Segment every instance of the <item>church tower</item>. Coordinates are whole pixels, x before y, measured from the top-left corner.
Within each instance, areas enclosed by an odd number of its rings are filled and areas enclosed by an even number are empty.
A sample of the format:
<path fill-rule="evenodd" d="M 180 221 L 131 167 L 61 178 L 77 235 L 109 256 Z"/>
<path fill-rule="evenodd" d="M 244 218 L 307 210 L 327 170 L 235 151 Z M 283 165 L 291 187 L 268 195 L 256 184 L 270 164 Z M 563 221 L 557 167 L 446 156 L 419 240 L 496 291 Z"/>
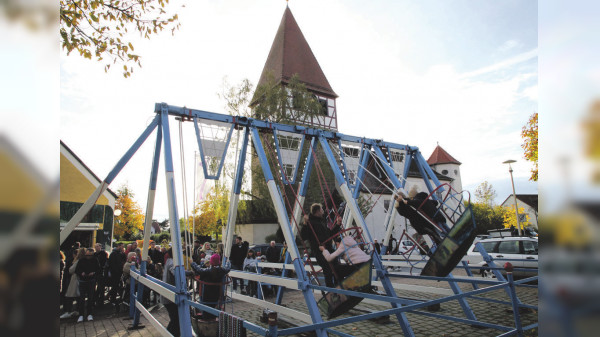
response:
<path fill-rule="evenodd" d="M 294 75 L 298 75 L 299 79 L 314 96 L 318 99 L 322 107 L 321 116 L 312 117 L 310 121 L 297 120 L 298 124 L 303 124 L 312 127 L 337 131 L 338 127 L 337 119 L 336 102 L 337 95 L 331 87 L 308 43 L 304 37 L 290 9 L 286 7 L 257 86 L 265 85 L 269 80 L 269 76 L 273 76 L 276 85 L 286 85 Z M 257 103 L 256 96 L 253 100 L 252 105 Z M 293 111 L 289 111 L 290 116 L 294 115 Z"/>
<path fill-rule="evenodd" d="M 431 168 L 437 172 L 449 177 L 453 179 L 451 186 L 458 192 L 462 191 L 462 184 L 461 180 L 460 167 L 461 163 L 453 157 L 438 144 L 427 161 Z"/>

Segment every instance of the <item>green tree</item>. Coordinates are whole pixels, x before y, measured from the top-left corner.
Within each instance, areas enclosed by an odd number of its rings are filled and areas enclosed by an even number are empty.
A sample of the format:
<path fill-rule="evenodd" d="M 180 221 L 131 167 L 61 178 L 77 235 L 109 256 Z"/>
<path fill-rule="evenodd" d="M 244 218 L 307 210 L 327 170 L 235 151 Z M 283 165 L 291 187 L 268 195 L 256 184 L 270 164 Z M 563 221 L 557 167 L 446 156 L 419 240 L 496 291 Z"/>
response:
<path fill-rule="evenodd" d="M 170 0 L 60 0 L 60 39 L 62 48 L 67 51 L 68 56 L 74 49 L 83 57 L 91 60 L 94 56 L 98 62 L 105 59 L 105 71 L 109 70 L 111 65 L 118 61 L 123 62 L 123 77 L 129 77 L 133 71 L 133 67 L 127 65 L 133 63 L 141 67 L 140 56 L 134 53 L 134 47 L 128 34 L 130 31 L 139 33 L 143 37 L 149 39 L 152 35 L 169 28 L 172 34 L 179 28 L 178 15 L 166 13 L 166 7 Z"/>
<path fill-rule="evenodd" d="M 479 202 L 476 202 L 471 204 L 473 210 L 473 214 L 475 222 L 477 226 L 478 234 L 487 234 L 488 230 L 500 229 L 504 228 L 504 218 L 507 211 L 504 207 L 500 206 L 492 206 L 488 204 Z"/>
<path fill-rule="evenodd" d="M 119 240 L 130 240 L 138 237 L 144 227 L 144 221 L 145 217 L 140 206 L 138 204 L 134 199 L 134 194 L 126 184 L 124 184 L 117 190 L 117 199 L 115 203 L 115 209 L 121 210 L 121 214 L 115 218 L 114 236 Z"/>
<path fill-rule="evenodd" d="M 477 187 L 474 194 L 476 199 L 478 203 L 482 203 L 491 207 L 494 205 L 494 200 L 497 194 L 493 187 L 493 185 L 486 181 L 484 181 Z"/>
<path fill-rule="evenodd" d="M 524 141 L 522 147 L 524 150 L 524 155 L 525 159 L 533 163 L 533 167 L 531 173 L 530 180 L 534 181 L 538 181 L 538 114 L 537 112 L 531 115 L 526 125 L 522 129 L 521 135 Z"/>
<path fill-rule="evenodd" d="M 230 85 L 225 78 L 223 85 L 223 89 L 219 96 L 225 103 L 225 109 L 230 114 L 243 116 L 275 122 L 294 125 L 303 124 L 312 118 L 322 113 L 322 107 L 315 95 L 309 91 L 295 74 L 285 86 L 276 82 L 272 75 L 268 75 L 266 83 L 260 86 L 253 92 L 253 85 L 247 78 L 237 85 Z M 258 204 L 262 203 L 264 208 L 268 208 L 272 203 L 264 178 L 261 166 L 252 148 L 253 155 L 249 165 L 252 184 L 250 190 L 243 190 L 242 193 L 250 197 Z M 333 174 L 321 150 L 317 147 L 317 159 L 330 192 L 337 195 L 333 198 L 337 204 L 341 199 L 335 192 L 335 183 Z M 313 170 L 309 183 L 309 189 L 306 196 L 305 209 L 308 209 L 313 202 L 323 202 L 323 192 L 321 191 L 317 173 Z M 263 134 L 263 144 L 271 170 L 275 177 L 279 176 L 279 165 L 274 154 L 275 150 L 272 146 L 273 139 L 271 134 Z M 285 192 L 292 207 L 295 199 L 295 193 L 286 187 Z M 301 164 L 308 155 L 308 146 L 305 145 L 301 156 Z M 298 183 L 291 187 L 297 192 Z M 299 166 L 298 171 L 301 173 L 303 168 Z M 329 196 L 325 190 L 327 200 Z"/>

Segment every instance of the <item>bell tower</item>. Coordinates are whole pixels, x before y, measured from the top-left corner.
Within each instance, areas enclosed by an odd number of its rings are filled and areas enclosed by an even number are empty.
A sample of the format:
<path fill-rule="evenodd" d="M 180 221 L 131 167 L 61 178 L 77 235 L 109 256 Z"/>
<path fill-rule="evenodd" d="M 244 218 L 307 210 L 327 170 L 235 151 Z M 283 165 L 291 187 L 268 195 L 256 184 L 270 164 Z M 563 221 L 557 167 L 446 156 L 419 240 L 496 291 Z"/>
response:
<path fill-rule="evenodd" d="M 338 127 L 336 105 L 337 94 L 333 90 L 297 23 L 290 9 L 286 7 L 257 86 L 265 85 L 269 80 L 269 76 L 273 76 L 276 85 L 287 85 L 292 77 L 296 74 L 299 79 L 318 100 L 322 105 L 321 115 L 313 117 L 309 121 L 297 120 L 298 124 L 302 124 L 312 127 L 337 131 Z M 289 111 L 290 115 L 294 115 L 293 111 Z M 255 98 L 252 105 L 257 103 Z"/>

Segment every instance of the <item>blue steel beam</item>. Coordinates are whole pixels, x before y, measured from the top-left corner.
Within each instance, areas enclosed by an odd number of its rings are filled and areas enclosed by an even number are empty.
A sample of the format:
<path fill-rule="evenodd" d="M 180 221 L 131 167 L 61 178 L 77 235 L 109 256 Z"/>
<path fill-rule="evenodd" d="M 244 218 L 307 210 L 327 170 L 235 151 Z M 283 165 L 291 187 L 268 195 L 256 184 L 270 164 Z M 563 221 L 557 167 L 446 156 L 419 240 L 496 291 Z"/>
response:
<path fill-rule="evenodd" d="M 243 179 L 244 169 L 249 137 L 249 128 L 245 127 L 239 159 L 237 165 L 237 169 L 230 200 L 230 205 L 227 224 L 226 227 L 225 247 L 225 252 L 222 264 L 225 265 L 229 259 L 233 242 L 233 237 L 237 216 L 237 212 Z"/>
<path fill-rule="evenodd" d="M 297 194 L 296 201 L 294 204 L 290 224 L 295 221 L 296 225 L 300 220 L 303 212 L 302 211 L 304 205 L 305 197 L 307 192 L 309 179 L 314 165 L 313 151 L 316 145 L 316 137 L 313 137 L 310 141 L 309 149 L 300 184 Z M 280 305 L 283 299 L 283 295 L 285 288 L 279 285 L 275 303 Z M 285 264 L 290 263 L 291 259 L 288 252 L 286 253 Z M 283 267 L 281 276 L 286 277 L 287 270 Z M 295 226 L 292 226 L 292 233 L 297 234 Z"/>
<path fill-rule="evenodd" d="M 397 307 L 367 314 L 357 315 L 350 317 L 333 320 L 321 323 L 317 323 L 310 326 L 297 327 L 280 330 L 280 335 L 286 335 L 299 333 L 313 330 L 316 328 L 329 328 L 335 326 L 362 321 L 363 320 L 401 313 L 410 312 L 436 304 L 452 301 L 463 297 L 475 295 L 493 291 L 506 287 L 506 283 L 491 286 L 483 289 L 475 290 L 469 293 L 458 294 L 420 303 L 410 304 L 406 306 Z M 320 289 L 325 288 L 320 286 L 311 285 L 310 288 Z M 362 293 L 355 293 L 355 295 L 362 296 Z M 331 289 L 334 291 L 339 292 L 340 289 Z"/>
<path fill-rule="evenodd" d="M 279 223 L 287 243 L 290 254 L 293 261 L 295 271 L 298 277 L 299 287 L 303 294 L 313 323 L 321 323 L 322 319 L 313 294 L 308 287 L 308 278 L 304 267 L 301 261 L 299 252 L 295 242 L 295 236 L 293 235 L 285 207 L 283 203 L 282 196 L 275 183 L 257 128 L 251 126 L 251 134 L 254 146 L 256 150 L 263 172 L 277 215 Z M 317 336 L 322 337 L 326 336 L 326 332 L 322 329 L 316 329 Z"/>
<path fill-rule="evenodd" d="M 150 233 L 150 229 L 152 222 L 155 197 L 158 174 L 162 141 L 162 129 L 161 125 L 158 125 L 157 130 L 157 134 L 150 177 L 146 211 L 144 231 L 144 238 L 142 247 L 146 247 L 142 253 L 142 261 L 140 269 L 140 272 L 142 276 L 146 275 L 147 262 Z M 140 310 L 134 305 L 135 310 L 133 322 L 133 327 L 138 327 L 140 316 Z M 136 298 L 142 298 L 144 291 L 144 284 L 139 283 Z"/>
<path fill-rule="evenodd" d="M 205 157 L 200 135 L 200 131 L 198 125 L 197 119 L 198 118 L 194 117 L 193 121 L 195 129 L 195 132 L 200 154 L 201 160 L 203 165 L 203 169 L 206 179 L 212 179 L 217 180 L 220 176 L 230 142 L 233 130 L 236 125 L 232 124 L 227 135 L 227 139 L 216 174 L 212 175 L 208 174 L 208 164 Z"/>
<path fill-rule="evenodd" d="M 371 244 L 373 240 L 356 201 L 353 197 L 349 189 L 332 152 L 325 138 L 319 137 L 319 141 L 337 181 L 338 187 L 341 191 L 344 198 L 347 204 L 346 207 L 349 207 L 353 214 L 355 220 L 363 230 Z M 375 250 L 372 255 L 373 265 L 377 271 L 377 275 L 381 280 L 383 286 L 388 296 L 393 297 L 397 297 L 394 289 L 389 278 L 387 276 L 387 270 L 383 265 L 379 254 Z M 405 336 L 414 336 L 414 333 L 404 313 L 396 313 L 396 316 Z M 399 304 L 395 303 L 391 303 L 392 307 L 397 308 Z"/>
<path fill-rule="evenodd" d="M 100 197 L 112 182 L 117 175 L 122 169 L 157 126 L 159 122 L 159 116 L 157 115 L 129 149 L 123 156 L 109 173 L 106 178 L 102 181 L 94 192 L 79 209 L 73 217 L 69 221 L 63 230 L 61 231 L 59 236 L 60 244 L 62 244 L 71 233 L 80 223 L 88 213 Z"/>
<path fill-rule="evenodd" d="M 434 190 L 433 189 L 425 171 L 424 165 L 429 171 L 427 172 L 432 172 L 428 165 L 423 158 L 418 150 L 413 150 L 413 155 L 417 161 L 417 166 L 419 169 L 430 192 Z M 395 187 L 397 189 L 405 185 L 399 181 L 395 175 L 392 169 L 386 165 L 383 165 L 385 170 L 388 177 Z M 472 310 L 467 302 L 462 297 L 459 302 L 463 311 L 468 318 L 472 320 L 477 320 Z M 452 281 L 449 281 L 449 285 L 455 294 L 461 294 L 462 292 L 456 283 Z M 386 160 L 384 155 L 379 147 L 373 147 L 377 157 L 384 161 Z M 437 187 L 440 183 L 435 176 L 436 175 L 432 173 L 434 182 Z M 449 278 L 453 278 L 451 273 Z"/>
<path fill-rule="evenodd" d="M 259 129 L 276 129 L 282 131 L 297 133 L 301 133 L 310 136 L 317 136 L 321 135 L 325 138 L 337 141 L 338 139 L 358 143 L 364 142 L 370 145 L 378 144 L 382 146 L 388 146 L 394 149 L 403 150 L 417 150 L 419 147 L 409 146 L 380 140 L 376 140 L 342 134 L 342 133 L 300 126 L 294 126 L 285 124 L 269 122 L 246 117 L 226 115 L 217 113 L 183 107 L 172 106 L 165 103 L 155 103 L 155 110 L 156 114 L 166 109 L 169 115 L 190 118 L 197 118 L 229 123 L 242 126 L 248 126 L 252 125 Z"/>
<path fill-rule="evenodd" d="M 189 307 L 185 300 L 189 298 L 187 291 L 186 280 L 184 266 L 178 214 L 175 185 L 169 124 L 167 111 L 164 108 L 160 114 L 163 133 L 165 174 L 166 178 L 168 204 L 171 229 L 171 235 L 173 256 L 176 296 L 176 304 L 178 308 L 178 312 L 181 335 L 185 337 L 191 337 L 192 333 Z"/>
<path fill-rule="evenodd" d="M 363 143 L 361 154 L 360 163 L 359 167 L 357 171 L 357 177 L 353 192 L 353 197 L 356 201 L 360 195 L 360 191 L 364 174 L 366 170 L 368 164 L 368 160 L 370 153 L 370 152 L 365 149 L 365 145 Z"/>

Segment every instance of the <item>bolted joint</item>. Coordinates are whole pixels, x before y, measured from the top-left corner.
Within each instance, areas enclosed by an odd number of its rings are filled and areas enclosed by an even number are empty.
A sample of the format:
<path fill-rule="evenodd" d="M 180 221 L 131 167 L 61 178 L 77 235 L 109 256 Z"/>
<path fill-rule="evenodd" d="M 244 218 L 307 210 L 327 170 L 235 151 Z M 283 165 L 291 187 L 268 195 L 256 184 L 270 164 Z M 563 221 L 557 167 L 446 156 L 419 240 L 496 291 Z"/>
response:
<path fill-rule="evenodd" d="M 506 262 L 504 265 L 504 269 L 505 269 L 507 273 L 512 273 L 514 268 L 512 264 L 510 262 Z"/>
<path fill-rule="evenodd" d="M 302 291 L 303 291 L 307 290 L 308 286 L 308 282 L 304 280 L 298 280 L 298 289 Z"/>
<path fill-rule="evenodd" d="M 277 318 L 277 312 L 276 312 L 273 311 L 268 313 L 268 325 L 271 326 L 276 326 L 278 321 Z"/>

